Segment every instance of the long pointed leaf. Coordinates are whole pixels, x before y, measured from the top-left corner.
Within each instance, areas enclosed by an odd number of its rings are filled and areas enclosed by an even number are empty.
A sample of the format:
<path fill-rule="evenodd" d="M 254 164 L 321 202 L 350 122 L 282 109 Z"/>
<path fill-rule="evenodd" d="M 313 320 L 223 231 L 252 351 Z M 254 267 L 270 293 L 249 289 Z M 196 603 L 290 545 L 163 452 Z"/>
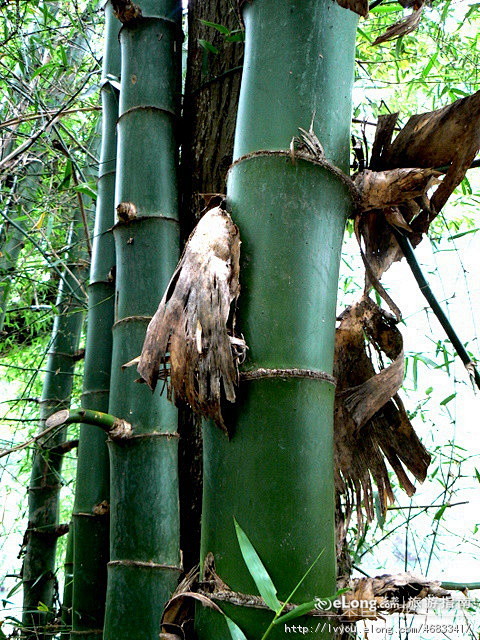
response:
<path fill-rule="evenodd" d="M 242 555 L 246 565 L 254 581 L 261 596 L 269 608 L 276 612 L 281 610 L 282 606 L 277 597 L 277 591 L 261 560 L 252 544 L 243 530 L 235 519 L 234 520 L 237 537 Z"/>
<path fill-rule="evenodd" d="M 292 619 L 299 617 L 308 613 L 315 608 L 316 601 L 310 601 L 299 605 L 285 614 L 281 616 L 274 621 L 274 624 L 277 625 Z"/>
<path fill-rule="evenodd" d="M 228 626 L 231 636 L 232 640 L 247 640 L 246 636 L 234 621 L 224 614 L 224 617 Z"/>

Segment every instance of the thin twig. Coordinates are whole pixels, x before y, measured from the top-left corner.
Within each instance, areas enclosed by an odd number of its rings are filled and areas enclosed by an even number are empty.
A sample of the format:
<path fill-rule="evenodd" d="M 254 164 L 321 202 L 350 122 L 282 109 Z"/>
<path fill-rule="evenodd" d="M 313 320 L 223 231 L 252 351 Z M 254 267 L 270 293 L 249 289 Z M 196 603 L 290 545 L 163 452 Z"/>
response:
<path fill-rule="evenodd" d="M 54 112 L 54 114 L 42 125 L 38 131 L 22 144 L 15 148 L 12 152 L 2 159 L 0 161 L 0 169 L 9 164 L 17 157 L 32 146 L 58 118 L 78 96 L 84 89 L 89 79 L 91 74 L 88 74 L 87 78 L 80 88 L 78 89 L 64 105 Z"/>
<path fill-rule="evenodd" d="M 457 506 L 467 504 L 469 504 L 469 501 L 461 501 L 463 502 L 452 503 L 448 503 L 436 505 L 435 504 L 418 506 L 414 505 L 408 506 L 388 506 L 387 509 L 389 511 L 396 510 L 417 509 L 421 509 L 426 510 L 431 508 L 435 508 L 437 509 Z"/>
<path fill-rule="evenodd" d="M 0 451 L 0 459 L 12 453 L 22 450 L 35 443 L 40 439 L 47 435 L 54 430 L 62 428 L 67 425 L 60 425 L 60 427 L 56 424 L 47 428 L 35 436 L 25 442 L 6 450 Z"/>
<path fill-rule="evenodd" d="M 27 122 L 34 120 L 42 119 L 48 116 L 52 115 L 56 113 L 52 110 L 43 113 L 27 114 L 27 115 L 0 122 L 0 129 L 18 125 Z M 69 109 L 63 110 L 61 114 L 56 117 L 63 117 L 63 116 L 82 112 L 99 111 L 101 110 L 101 106 L 96 105 L 89 107 L 80 107 L 73 109 Z"/>

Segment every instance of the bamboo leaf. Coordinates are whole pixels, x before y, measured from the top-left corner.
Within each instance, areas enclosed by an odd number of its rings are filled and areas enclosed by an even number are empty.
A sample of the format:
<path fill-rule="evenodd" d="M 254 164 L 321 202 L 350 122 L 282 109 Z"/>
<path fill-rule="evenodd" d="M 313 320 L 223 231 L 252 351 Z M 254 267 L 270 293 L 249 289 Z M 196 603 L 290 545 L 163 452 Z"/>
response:
<path fill-rule="evenodd" d="M 299 605 L 287 613 L 279 617 L 274 621 L 274 625 L 280 624 L 289 620 L 297 618 L 308 613 L 314 609 L 318 609 L 320 604 L 322 610 L 330 610 L 332 607 L 332 603 L 342 594 L 350 590 L 349 588 L 344 588 L 337 591 L 334 595 L 319 599 L 317 598 L 314 600 Z"/>
<path fill-rule="evenodd" d="M 377 521 L 380 528 L 383 531 L 384 526 L 385 522 L 385 518 L 384 514 L 382 510 L 382 507 L 380 499 L 378 492 L 375 492 L 374 499 L 374 504 Z"/>
<path fill-rule="evenodd" d="M 211 27 L 215 29 L 219 32 L 224 35 L 230 35 L 230 30 L 225 26 L 214 22 L 206 21 L 208 20 L 199 19 L 200 23 L 204 25 L 204 26 Z"/>
<path fill-rule="evenodd" d="M 198 41 L 201 47 L 205 49 L 207 51 L 214 54 L 218 54 L 220 50 L 211 43 L 203 39 L 199 39 Z"/>
<path fill-rule="evenodd" d="M 300 604 L 290 611 L 276 619 L 273 624 L 277 625 L 289 620 L 297 618 L 308 613 L 314 609 L 316 604 L 316 600 Z"/>
<path fill-rule="evenodd" d="M 81 193 L 90 197 L 94 199 L 97 197 L 97 193 L 95 189 L 88 183 L 81 183 L 75 187 L 75 191 Z"/>
<path fill-rule="evenodd" d="M 234 32 L 232 30 L 231 34 L 225 37 L 225 41 L 228 42 L 232 43 L 237 42 L 244 42 L 245 40 L 245 32 L 242 30 L 238 30 Z"/>
<path fill-rule="evenodd" d="M 434 520 L 439 521 L 442 517 L 445 511 L 448 506 L 449 505 L 445 504 L 437 511 L 434 517 Z"/>
<path fill-rule="evenodd" d="M 440 403 L 441 406 L 445 406 L 447 404 L 456 397 L 456 393 L 453 393 L 442 400 Z"/>
<path fill-rule="evenodd" d="M 263 564 L 255 549 L 245 533 L 234 517 L 236 533 L 243 559 L 254 581 L 261 596 L 269 608 L 276 612 L 281 610 L 282 606 L 277 597 L 277 590 Z"/>
<path fill-rule="evenodd" d="M 467 231 L 456 234 L 448 237 L 447 240 L 450 241 L 460 238 L 466 235 L 478 232 L 480 229 L 478 226 L 477 228 L 471 229 Z"/>
<path fill-rule="evenodd" d="M 304 574 L 287 599 L 283 606 L 292 601 L 298 589 L 312 570 L 318 562 L 325 551 L 324 547 L 317 556 L 313 562 Z"/>
<path fill-rule="evenodd" d="M 232 640 L 247 640 L 246 636 L 234 621 L 224 614 L 223 614 L 229 630 L 231 635 Z"/>
<path fill-rule="evenodd" d="M 376 15 L 381 15 L 395 13 L 402 11 L 402 6 L 398 3 L 393 3 L 391 4 L 382 4 L 378 5 L 370 10 L 370 13 Z"/>

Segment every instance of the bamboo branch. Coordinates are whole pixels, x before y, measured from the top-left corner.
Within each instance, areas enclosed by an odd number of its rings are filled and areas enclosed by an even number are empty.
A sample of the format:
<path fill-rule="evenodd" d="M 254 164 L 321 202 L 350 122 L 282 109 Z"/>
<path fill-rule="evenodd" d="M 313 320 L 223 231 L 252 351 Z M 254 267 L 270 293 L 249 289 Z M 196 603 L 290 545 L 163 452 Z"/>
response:
<path fill-rule="evenodd" d="M 83 299 L 79 297 L 66 278 L 64 273 L 53 263 L 51 262 L 47 253 L 43 250 L 41 246 L 32 236 L 30 232 L 25 229 L 14 220 L 9 217 L 4 211 L 0 211 L 0 215 L 11 225 L 25 237 L 38 249 L 45 259 L 50 267 L 56 272 L 60 279 L 68 288 L 73 297 L 79 302 L 84 303 Z M 71 272 L 67 265 L 65 266 L 68 272 L 76 281 L 80 288 L 82 287 L 77 278 Z M 56 257 L 59 259 L 59 255 L 54 252 Z"/>
<path fill-rule="evenodd" d="M 132 427 L 130 423 L 113 415 L 97 411 L 85 409 L 77 409 L 73 410 L 62 410 L 55 413 L 46 420 L 46 427 L 59 427 L 75 423 L 79 423 L 97 426 L 103 430 L 113 439 L 126 439 L 132 436 Z"/>
<path fill-rule="evenodd" d="M 74 101 L 83 90 L 91 74 L 89 74 L 85 82 L 69 99 L 65 104 L 53 113 L 39 129 L 39 130 L 0 161 L 0 169 L 8 165 L 17 157 L 32 146 L 35 142 L 38 139 L 49 129 L 62 114 Z"/>
<path fill-rule="evenodd" d="M 439 509 L 445 507 L 453 507 L 466 504 L 469 504 L 469 501 L 463 501 L 461 502 L 440 504 L 422 505 L 416 506 L 418 505 L 398 506 L 387 506 L 387 511 L 398 510 L 422 509 L 424 510 L 434 508 Z"/>
<path fill-rule="evenodd" d="M 392 226 L 393 233 L 408 263 L 420 289 L 433 311 L 467 370 L 474 380 L 476 385 L 480 390 L 480 374 L 475 364 L 470 357 L 455 331 L 449 320 L 435 297 L 418 263 L 412 246 L 408 238 L 395 227 Z"/>
<path fill-rule="evenodd" d="M 465 583 L 461 583 L 451 582 L 446 581 L 441 583 L 441 587 L 447 590 L 457 590 L 461 591 L 472 590 L 480 590 L 480 582 Z"/>
<path fill-rule="evenodd" d="M 24 449 L 33 444 L 56 429 L 56 425 L 53 425 L 44 430 L 28 440 L 24 442 L 9 449 L 4 450 L 0 451 L 0 459 L 10 454 Z"/>
<path fill-rule="evenodd" d="M 43 113 L 39 113 L 31 114 L 10 119 L 0 123 L 0 129 L 21 124 L 29 121 L 42 119 L 46 117 L 46 116 L 55 115 L 57 112 L 51 110 Z M 57 117 L 63 117 L 63 116 L 82 112 L 86 112 L 97 111 L 102 110 L 100 106 L 95 105 L 90 107 L 81 107 L 73 109 L 66 109 L 61 112 Z"/>
<path fill-rule="evenodd" d="M 121 439 L 131 437 L 131 425 L 127 422 L 109 414 L 96 411 L 79 409 L 74 411 L 63 410 L 56 413 L 49 417 L 46 422 L 46 429 L 30 439 L 7 450 L 0 451 L 0 459 L 12 453 L 22 450 L 35 443 L 56 429 L 75 423 L 87 424 L 99 427 L 108 433 L 112 439 Z"/>

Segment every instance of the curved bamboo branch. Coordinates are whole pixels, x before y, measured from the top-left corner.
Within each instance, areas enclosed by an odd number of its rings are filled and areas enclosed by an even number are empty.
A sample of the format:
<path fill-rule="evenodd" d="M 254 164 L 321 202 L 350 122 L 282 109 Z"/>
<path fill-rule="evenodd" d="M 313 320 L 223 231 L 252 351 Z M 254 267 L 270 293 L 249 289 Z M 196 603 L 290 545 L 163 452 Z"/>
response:
<path fill-rule="evenodd" d="M 79 423 L 97 426 L 106 432 L 113 440 L 126 439 L 132 436 L 132 427 L 130 423 L 113 415 L 97 411 L 85 409 L 75 409 L 73 410 L 62 410 L 55 413 L 47 419 L 46 424 L 47 428 L 64 426 L 75 423 Z"/>

